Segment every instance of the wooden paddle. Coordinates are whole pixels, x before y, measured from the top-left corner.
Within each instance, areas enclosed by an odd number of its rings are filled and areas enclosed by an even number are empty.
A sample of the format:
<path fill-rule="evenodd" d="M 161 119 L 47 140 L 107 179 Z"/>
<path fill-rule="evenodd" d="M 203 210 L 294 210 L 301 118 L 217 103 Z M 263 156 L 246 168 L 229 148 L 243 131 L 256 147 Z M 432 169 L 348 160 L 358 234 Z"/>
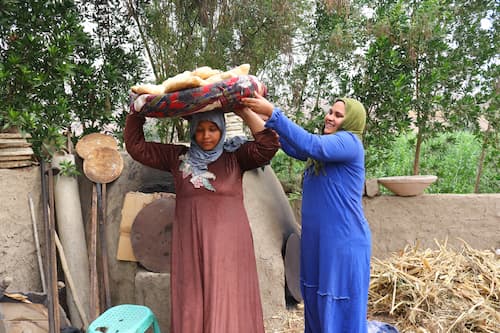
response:
<path fill-rule="evenodd" d="M 111 307 L 111 300 L 109 284 L 108 261 L 105 221 L 105 206 L 106 184 L 111 182 L 118 178 L 123 169 L 123 160 L 117 149 L 117 145 L 116 141 L 113 137 L 103 134 L 97 133 L 93 133 L 83 137 L 76 145 L 76 150 L 79 155 L 84 160 L 83 165 L 84 174 L 93 182 L 92 211 L 89 263 L 90 263 L 91 293 L 90 298 L 92 319 L 97 318 L 101 310 L 105 310 Z M 99 236 L 99 247 L 100 251 L 99 266 L 97 262 L 97 233 Z M 100 272 L 102 292 L 99 292 L 99 280 L 98 267 L 100 267 Z M 102 301 L 100 301 L 100 296 L 102 296 Z"/>
<path fill-rule="evenodd" d="M 47 168 L 47 164 L 42 159 L 41 164 L 42 198 L 43 214 L 45 234 L 46 260 L 47 264 L 46 265 L 47 296 L 49 324 L 49 331 L 54 332 L 59 331 L 60 326 L 59 307 L 59 303 L 57 283 L 57 258 L 55 240 L 54 196 L 53 195 L 53 171 L 51 167 Z"/>

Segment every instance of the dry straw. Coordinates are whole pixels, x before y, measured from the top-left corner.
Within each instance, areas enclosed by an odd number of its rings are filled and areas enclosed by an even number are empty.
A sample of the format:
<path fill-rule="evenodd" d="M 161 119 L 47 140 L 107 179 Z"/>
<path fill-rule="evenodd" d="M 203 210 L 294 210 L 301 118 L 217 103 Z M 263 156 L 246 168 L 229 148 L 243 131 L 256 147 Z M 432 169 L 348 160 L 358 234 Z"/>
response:
<path fill-rule="evenodd" d="M 471 248 L 464 240 L 460 240 L 463 244 L 458 251 L 448 248 L 447 241 L 440 243 L 436 241 L 438 250 L 426 249 L 421 250 L 416 246 L 408 246 L 402 251 L 383 261 L 376 258 L 372 259 L 368 309 L 369 317 L 382 318 L 396 326 L 400 332 L 436 333 L 463 332 L 481 332 L 496 333 L 500 332 L 500 259 L 492 250 L 481 251 Z"/>
<path fill-rule="evenodd" d="M 463 244 L 458 251 L 447 246 L 447 241 L 440 243 L 436 241 L 437 249 L 419 249 L 419 246 L 408 246 L 400 252 L 387 259 L 372 258 L 368 311 L 369 319 L 391 323 L 402 333 L 452 333 L 475 332 L 500 333 L 500 257 L 492 251 L 481 251 L 473 249 L 464 241 L 460 240 Z M 282 314 L 273 317 L 274 322 L 266 321 L 266 332 L 279 333 L 299 333 L 304 332 L 303 307 L 301 303 Z"/>

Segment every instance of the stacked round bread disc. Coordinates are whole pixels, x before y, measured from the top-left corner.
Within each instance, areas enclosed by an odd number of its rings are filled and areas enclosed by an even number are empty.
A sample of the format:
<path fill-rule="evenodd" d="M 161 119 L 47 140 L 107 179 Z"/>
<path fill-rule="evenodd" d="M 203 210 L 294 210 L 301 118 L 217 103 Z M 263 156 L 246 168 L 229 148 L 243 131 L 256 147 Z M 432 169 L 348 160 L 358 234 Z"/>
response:
<path fill-rule="evenodd" d="M 111 136 L 99 133 L 94 133 L 83 136 L 78 142 L 76 146 L 76 150 L 79 156 L 84 160 L 83 165 L 83 169 L 86 176 L 92 181 L 96 183 L 109 183 L 117 179 L 120 175 L 123 169 L 123 160 L 118 150 L 117 141 Z"/>

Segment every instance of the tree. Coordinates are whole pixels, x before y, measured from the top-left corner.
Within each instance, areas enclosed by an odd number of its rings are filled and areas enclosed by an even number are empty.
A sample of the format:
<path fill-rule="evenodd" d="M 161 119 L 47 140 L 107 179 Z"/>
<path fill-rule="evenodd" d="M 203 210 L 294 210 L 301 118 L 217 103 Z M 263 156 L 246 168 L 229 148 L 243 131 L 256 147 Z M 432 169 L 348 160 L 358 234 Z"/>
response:
<path fill-rule="evenodd" d="M 83 126 L 83 133 L 97 132 L 106 129 L 120 139 L 129 105 L 129 87 L 144 78 L 146 69 L 142 54 L 142 45 L 126 7 L 121 0 L 80 1 L 78 7 L 92 30 L 90 34 L 92 41 L 91 47 L 81 48 L 81 52 L 89 52 L 80 58 L 78 69 L 78 75 L 74 76 L 72 84 L 74 88 L 80 90 L 84 89 L 89 92 L 87 99 L 75 99 L 74 110 L 78 110 L 77 115 Z"/>
<path fill-rule="evenodd" d="M 485 151 L 494 151 L 483 159 L 488 163 L 498 163 L 498 149 L 486 149 L 498 144 L 498 93 L 494 89 L 498 71 L 498 38 L 497 29 L 498 5 L 491 1 L 474 2 L 442 1 L 378 1 L 374 2 L 316 1 L 304 15 L 306 24 L 299 29 L 291 60 L 286 73 L 280 72 L 273 73 L 272 69 L 286 61 L 287 57 L 280 57 L 266 74 L 272 78 L 275 85 L 279 81 L 280 93 L 280 103 L 288 108 L 290 116 L 311 131 L 318 131 L 323 117 L 321 106 L 331 104 L 331 97 L 346 94 L 359 98 L 367 108 L 368 114 L 365 145 L 377 154 L 367 155 L 367 170 L 374 169 L 389 151 L 393 140 L 398 136 L 416 130 L 416 138 L 413 165 L 408 167 L 409 172 L 419 174 L 421 145 L 426 140 L 444 131 L 472 130 L 485 139 Z M 488 119 L 490 131 L 479 131 L 479 119 Z M 491 28 L 483 29 L 480 22 L 487 18 L 492 24 Z M 482 163 L 480 159 L 478 167 L 478 179 Z"/>
<path fill-rule="evenodd" d="M 18 1 L 6 1 L 2 7 L 2 18 L 0 27 L 1 37 L 1 47 L 0 88 L 5 99 L 0 107 L 1 120 L 6 127 L 10 122 L 33 134 L 34 149 L 38 156 L 42 154 L 42 141 L 49 150 L 52 145 L 60 146 L 65 143 L 58 134 L 62 124 L 67 124 L 71 121 L 65 84 L 72 73 L 74 66 L 72 55 L 74 48 L 83 41 L 74 37 L 69 33 L 78 29 L 78 13 L 71 2 L 67 1 L 58 2 Z"/>
<path fill-rule="evenodd" d="M 360 7 L 347 1 L 329 1 L 319 0 L 312 2 L 308 2 L 308 8 L 302 12 L 302 23 L 294 36 L 293 47 L 290 53 L 280 56 L 264 69 L 264 74 L 271 82 L 271 94 L 273 101 L 278 103 L 290 118 L 311 132 L 316 133 L 321 133 L 324 115 L 335 97 L 351 94 L 352 90 L 352 76 L 359 68 L 361 53 L 355 52 L 363 47 L 364 41 L 360 33 L 359 27 L 364 19 Z M 287 164 L 286 168 L 279 166 L 279 170 L 288 170 L 286 177 L 288 182 L 300 184 L 300 177 L 296 171 L 298 162 L 290 158 L 279 158 L 280 163 Z"/>
<path fill-rule="evenodd" d="M 204 66 L 225 70 L 248 62 L 251 66 L 251 73 L 255 74 L 268 63 L 289 48 L 302 2 L 298 0 L 290 1 L 269 1 L 265 0 L 255 1 L 240 0 L 236 1 L 163 1 L 155 0 L 149 1 L 127 0 L 129 13 L 134 19 L 154 74 L 154 83 L 159 83 L 168 78 L 184 71 Z M 174 134 L 170 129 L 175 127 L 180 138 L 186 139 L 182 119 L 164 119 L 166 132 L 171 138 Z"/>
<path fill-rule="evenodd" d="M 456 60 L 462 64 L 462 70 L 457 72 L 457 75 L 451 78 L 450 83 L 457 83 L 456 88 L 457 101 L 456 112 L 451 113 L 449 120 L 457 128 L 466 128 L 476 135 L 479 140 L 483 142 L 481 155 L 477 163 L 477 172 L 474 193 L 480 192 L 481 177 L 484 166 L 488 165 L 498 172 L 500 163 L 498 131 L 500 127 L 499 97 L 500 89 L 500 61 L 498 50 L 500 44 L 498 35 L 500 4 L 496 1 L 485 1 L 459 2 L 449 1 L 449 6 L 453 7 L 453 18 L 450 23 L 451 27 L 451 34 L 456 46 L 454 50 Z M 493 180 L 498 188 L 498 178 Z"/>
<path fill-rule="evenodd" d="M 496 9 L 493 1 L 467 3 L 456 1 L 417 0 L 409 2 L 401 1 L 384 1 L 372 3 L 375 12 L 371 31 L 372 39 L 366 56 L 367 68 L 357 76 L 356 90 L 358 95 L 366 96 L 366 103 L 370 111 L 370 132 L 375 133 L 378 137 L 413 129 L 417 131 L 413 169 L 413 174 L 419 174 L 420 150 L 423 141 L 439 133 L 466 128 L 471 124 L 477 124 L 481 114 L 476 99 L 481 96 L 478 91 L 491 92 L 491 73 L 482 68 L 494 66 L 496 56 L 492 51 L 494 44 L 494 31 L 480 30 L 480 20 Z"/>
<path fill-rule="evenodd" d="M 118 40 L 113 45 L 111 36 L 98 48 L 81 24 L 82 18 L 74 2 L 69 0 L 55 1 L 13 1 L 2 1 L 0 20 L 0 90 L 4 99 L 0 109 L 0 125 L 5 126 L 14 124 L 32 135 L 33 148 L 37 157 L 49 159 L 54 152 L 63 148 L 66 142 L 64 132 L 70 130 L 73 123 L 80 122 L 96 131 L 111 123 L 113 119 L 104 110 L 110 110 L 125 99 L 127 91 L 122 87 L 136 77 L 134 70 L 139 67 L 132 53 Z M 127 60 L 134 67 L 126 66 Z"/>

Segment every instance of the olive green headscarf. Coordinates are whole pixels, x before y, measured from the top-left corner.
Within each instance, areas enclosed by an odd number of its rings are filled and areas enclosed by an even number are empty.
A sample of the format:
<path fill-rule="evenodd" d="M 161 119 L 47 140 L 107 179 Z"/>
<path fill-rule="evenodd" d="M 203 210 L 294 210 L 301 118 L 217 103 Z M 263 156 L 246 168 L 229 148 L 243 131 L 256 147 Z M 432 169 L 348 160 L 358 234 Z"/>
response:
<path fill-rule="evenodd" d="M 366 122 L 366 112 L 364 106 L 360 102 L 356 100 L 351 98 L 344 97 L 342 98 L 337 98 L 334 102 L 341 101 L 345 104 L 345 115 L 344 120 L 339 130 L 343 130 L 351 132 L 357 135 L 361 142 L 363 138 L 363 134 Z M 306 164 L 306 170 L 309 166 L 314 165 L 315 174 L 318 175 L 323 166 L 321 162 L 309 158 Z"/>
<path fill-rule="evenodd" d="M 334 102 L 340 101 L 344 102 L 345 106 L 345 117 L 340 129 L 351 132 L 355 134 L 362 140 L 363 136 L 363 132 L 365 127 L 366 121 L 366 112 L 364 106 L 358 101 L 354 99 L 350 98 L 342 97 L 344 98 L 337 98 Z"/>

